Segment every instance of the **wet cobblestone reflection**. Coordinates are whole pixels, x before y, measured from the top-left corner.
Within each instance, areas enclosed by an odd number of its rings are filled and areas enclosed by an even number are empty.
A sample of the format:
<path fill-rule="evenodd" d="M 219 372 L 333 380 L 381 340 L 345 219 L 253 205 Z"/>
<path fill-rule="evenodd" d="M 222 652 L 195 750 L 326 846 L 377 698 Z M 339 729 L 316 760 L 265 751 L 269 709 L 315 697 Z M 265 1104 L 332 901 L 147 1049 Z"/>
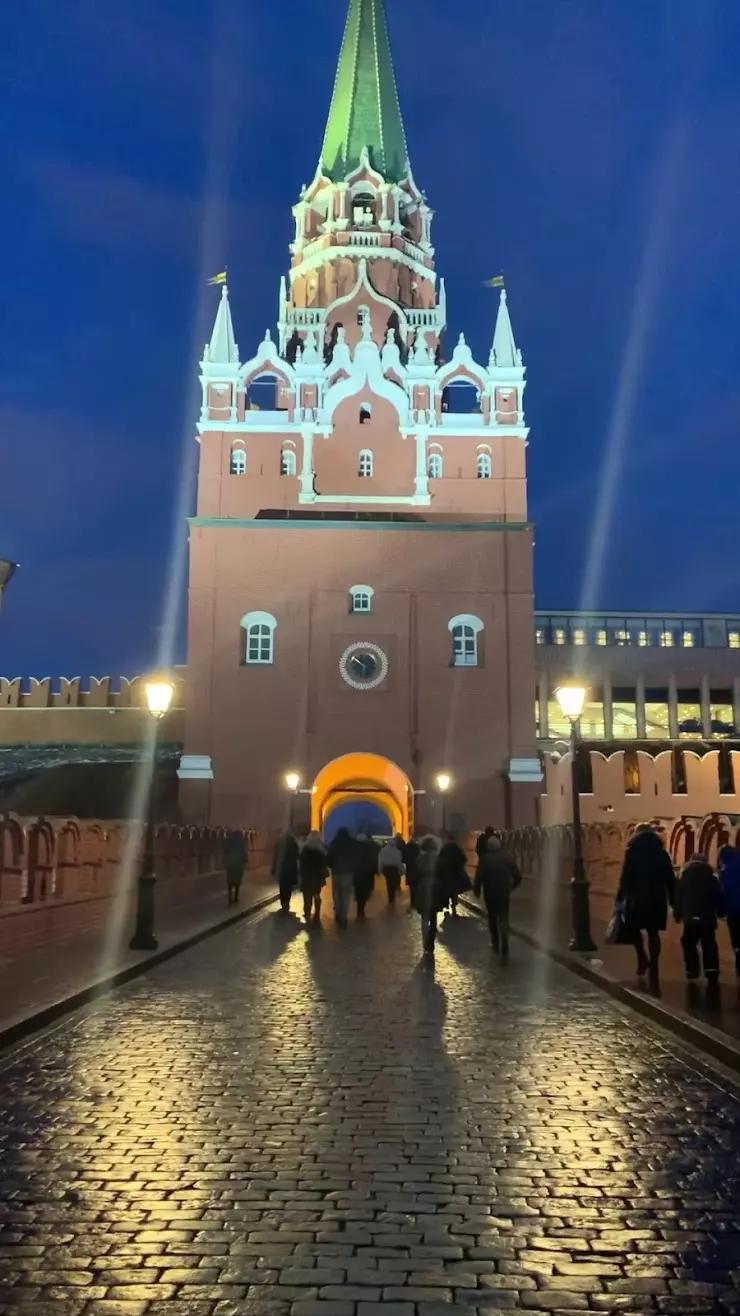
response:
<path fill-rule="evenodd" d="M 725 1081 L 587 986 L 515 944 L 515 959 L 506 971 L 492 964 L 482 924 L 464 917 L 442 930 L 435 975 L 420 967 L 417 920 L 379 908 L 374 917 L 339 936 L 331 926 L 307 935 L 297 921 L 270 914 L 202 944 L 5 1059 L 2 1069 L 0 1220 L 0 1311 L 62 1316 L 451 1316 L 502 1309 L 544 1312 L 740 1313 L 740 1103 Z"/>

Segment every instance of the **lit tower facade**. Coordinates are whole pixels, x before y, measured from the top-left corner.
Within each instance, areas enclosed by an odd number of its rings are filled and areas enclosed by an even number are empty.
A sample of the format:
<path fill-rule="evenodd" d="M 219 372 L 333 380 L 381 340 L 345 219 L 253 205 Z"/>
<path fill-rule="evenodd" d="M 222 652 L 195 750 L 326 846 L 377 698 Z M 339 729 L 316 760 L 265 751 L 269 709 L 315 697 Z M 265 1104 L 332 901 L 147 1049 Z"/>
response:
<path fill-rule="evenodd" d="M 445 288 L 435 269 L 431 209 L 412 172 L 397 94 L 383 0 L 351 0 L 323 146 L 315 176 L 297 199 L 289 276 L 280 279 L 277 326 L 247 361 L 240 358 L 225 286 L 201 365 L 200 463 L 197 512 L 191 520 L 187 739 L 180 770 L 183 812 L 190 821 L 275 826 L 285 815 L 285 773 L 295 770 L 307 790 L 302 819 L 324 827 L 337 806 L 353 802 L 383 809 L 390 825 L 403 830 L 440 822 L 437 775 L 451 776 L 446 816 L 459 827 L 534 821 L 541 771 L 536 751 L 532 539 L 526 504 L 525 372 L 502 289 L 489 358 L 477 363 L 462 334 L 448 358 L 443 345 L 447 314 Z"/>

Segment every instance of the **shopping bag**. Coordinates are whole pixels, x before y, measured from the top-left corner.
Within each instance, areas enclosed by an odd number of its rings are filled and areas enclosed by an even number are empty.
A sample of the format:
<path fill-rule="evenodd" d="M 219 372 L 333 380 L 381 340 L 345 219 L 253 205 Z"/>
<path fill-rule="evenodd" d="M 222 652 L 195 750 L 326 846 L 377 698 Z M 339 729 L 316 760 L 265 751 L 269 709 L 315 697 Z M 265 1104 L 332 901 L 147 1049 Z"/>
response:
<path fill-rule="evenodd" d="M 605 944 L 610 945 L 626 944 L 631 940 L 626 915 L 626 909 L 624 903 L 616 904 L 605 934 Z"/>

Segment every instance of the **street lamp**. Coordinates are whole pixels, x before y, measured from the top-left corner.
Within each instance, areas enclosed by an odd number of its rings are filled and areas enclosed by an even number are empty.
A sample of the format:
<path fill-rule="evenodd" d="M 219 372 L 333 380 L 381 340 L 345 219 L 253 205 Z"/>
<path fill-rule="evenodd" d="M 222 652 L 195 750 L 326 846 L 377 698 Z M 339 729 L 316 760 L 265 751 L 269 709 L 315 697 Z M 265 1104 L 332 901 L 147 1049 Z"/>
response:
<path fill-rule="evenodd" d="M 158 941 L 154 934 L 154 892 L 156 880 L 154 846 L 154 808 L 158 739 L 160 726 L 171 705 L 176 686 L 168 673 L 155 673 L 144 682 L 147 707 L 152 719 L 151 769 L 146 804 L 146 817 L 143 850 L 138 880 L 136 924 L 129 949 L 152 951 L 158 949 Z"/>
<path fill-rule="evenodd" d="M 439 773 L 436 778 L 436 785 L 442 796 L 442 832 L 445 837 L 447 828 L 447 816 L 446 797 L 452 785 L 452 780 L 450 775 L 446 773 Z"/>
<path fill-rule="evenodd" d="M 291 832 L 294 826 L 295 800 L 300 787 L 301 777 L 297 772 L 292 771 L 286 773 L 284 778 L 285 784 L 290 794 L 290 804 L 289 825 Z"/>
<path fill-rule="evenodd" d="M 578 750 L 580 739 L 580 722 L 587 691 L 584 686 L 574 683 L 558 686 L 555 693 L 562 715 L 569 720 L 571 728 L 570 740 L 573 826 L 573 872 L 571 882 L 573 936 L 570 943 L 570 950 L 583 953 L 593 953 L 596 947 L 591 935 L 590 922 L 589 888 L 583 859 L 578 770 Z"/>
<path fill-rule="evenodd" d="M 9 584 L 17 568 L 17 563 L 7 559 L 0 559 L 0 609 L 2 605 L 2 599 L 5 587 Z"/>

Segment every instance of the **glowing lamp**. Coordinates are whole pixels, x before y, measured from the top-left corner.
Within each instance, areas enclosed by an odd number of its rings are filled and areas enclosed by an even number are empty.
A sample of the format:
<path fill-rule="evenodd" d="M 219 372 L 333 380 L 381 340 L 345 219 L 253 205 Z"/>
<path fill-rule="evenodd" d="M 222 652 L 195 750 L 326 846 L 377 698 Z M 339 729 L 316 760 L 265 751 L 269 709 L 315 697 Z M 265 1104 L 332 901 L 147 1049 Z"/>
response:
<path fill-rule="evenodd" d="M 441 793 L 445 793 L 449 790 L 452 783 L 450 775 L 445 773 L 441 773 L 437 775 L 436 782 L 437 786 Z"/>
<path fill-rule="evenodd" d="M 285 783 L 288 790 L 294 793 L 299 789 L 301 779 L 299 774 L 295 772 L 288 772 L 285 776 Z"/>
<path fill-rule="evenodd" d="M 582 714 L 587 691 L 585 687 L 575 684 L 565 684 L 557 688 L 555 693 L 561 713 L 573 723 L 577 722 Z"/>
<path fill-rule="evenodd" d="M 162 719 L 168 712 L 175 692 L 175 684 L 166 673 L 152 675 L 145 683 L 145 691 L 148 709 L 151 715 L 158 720 Z"/>

